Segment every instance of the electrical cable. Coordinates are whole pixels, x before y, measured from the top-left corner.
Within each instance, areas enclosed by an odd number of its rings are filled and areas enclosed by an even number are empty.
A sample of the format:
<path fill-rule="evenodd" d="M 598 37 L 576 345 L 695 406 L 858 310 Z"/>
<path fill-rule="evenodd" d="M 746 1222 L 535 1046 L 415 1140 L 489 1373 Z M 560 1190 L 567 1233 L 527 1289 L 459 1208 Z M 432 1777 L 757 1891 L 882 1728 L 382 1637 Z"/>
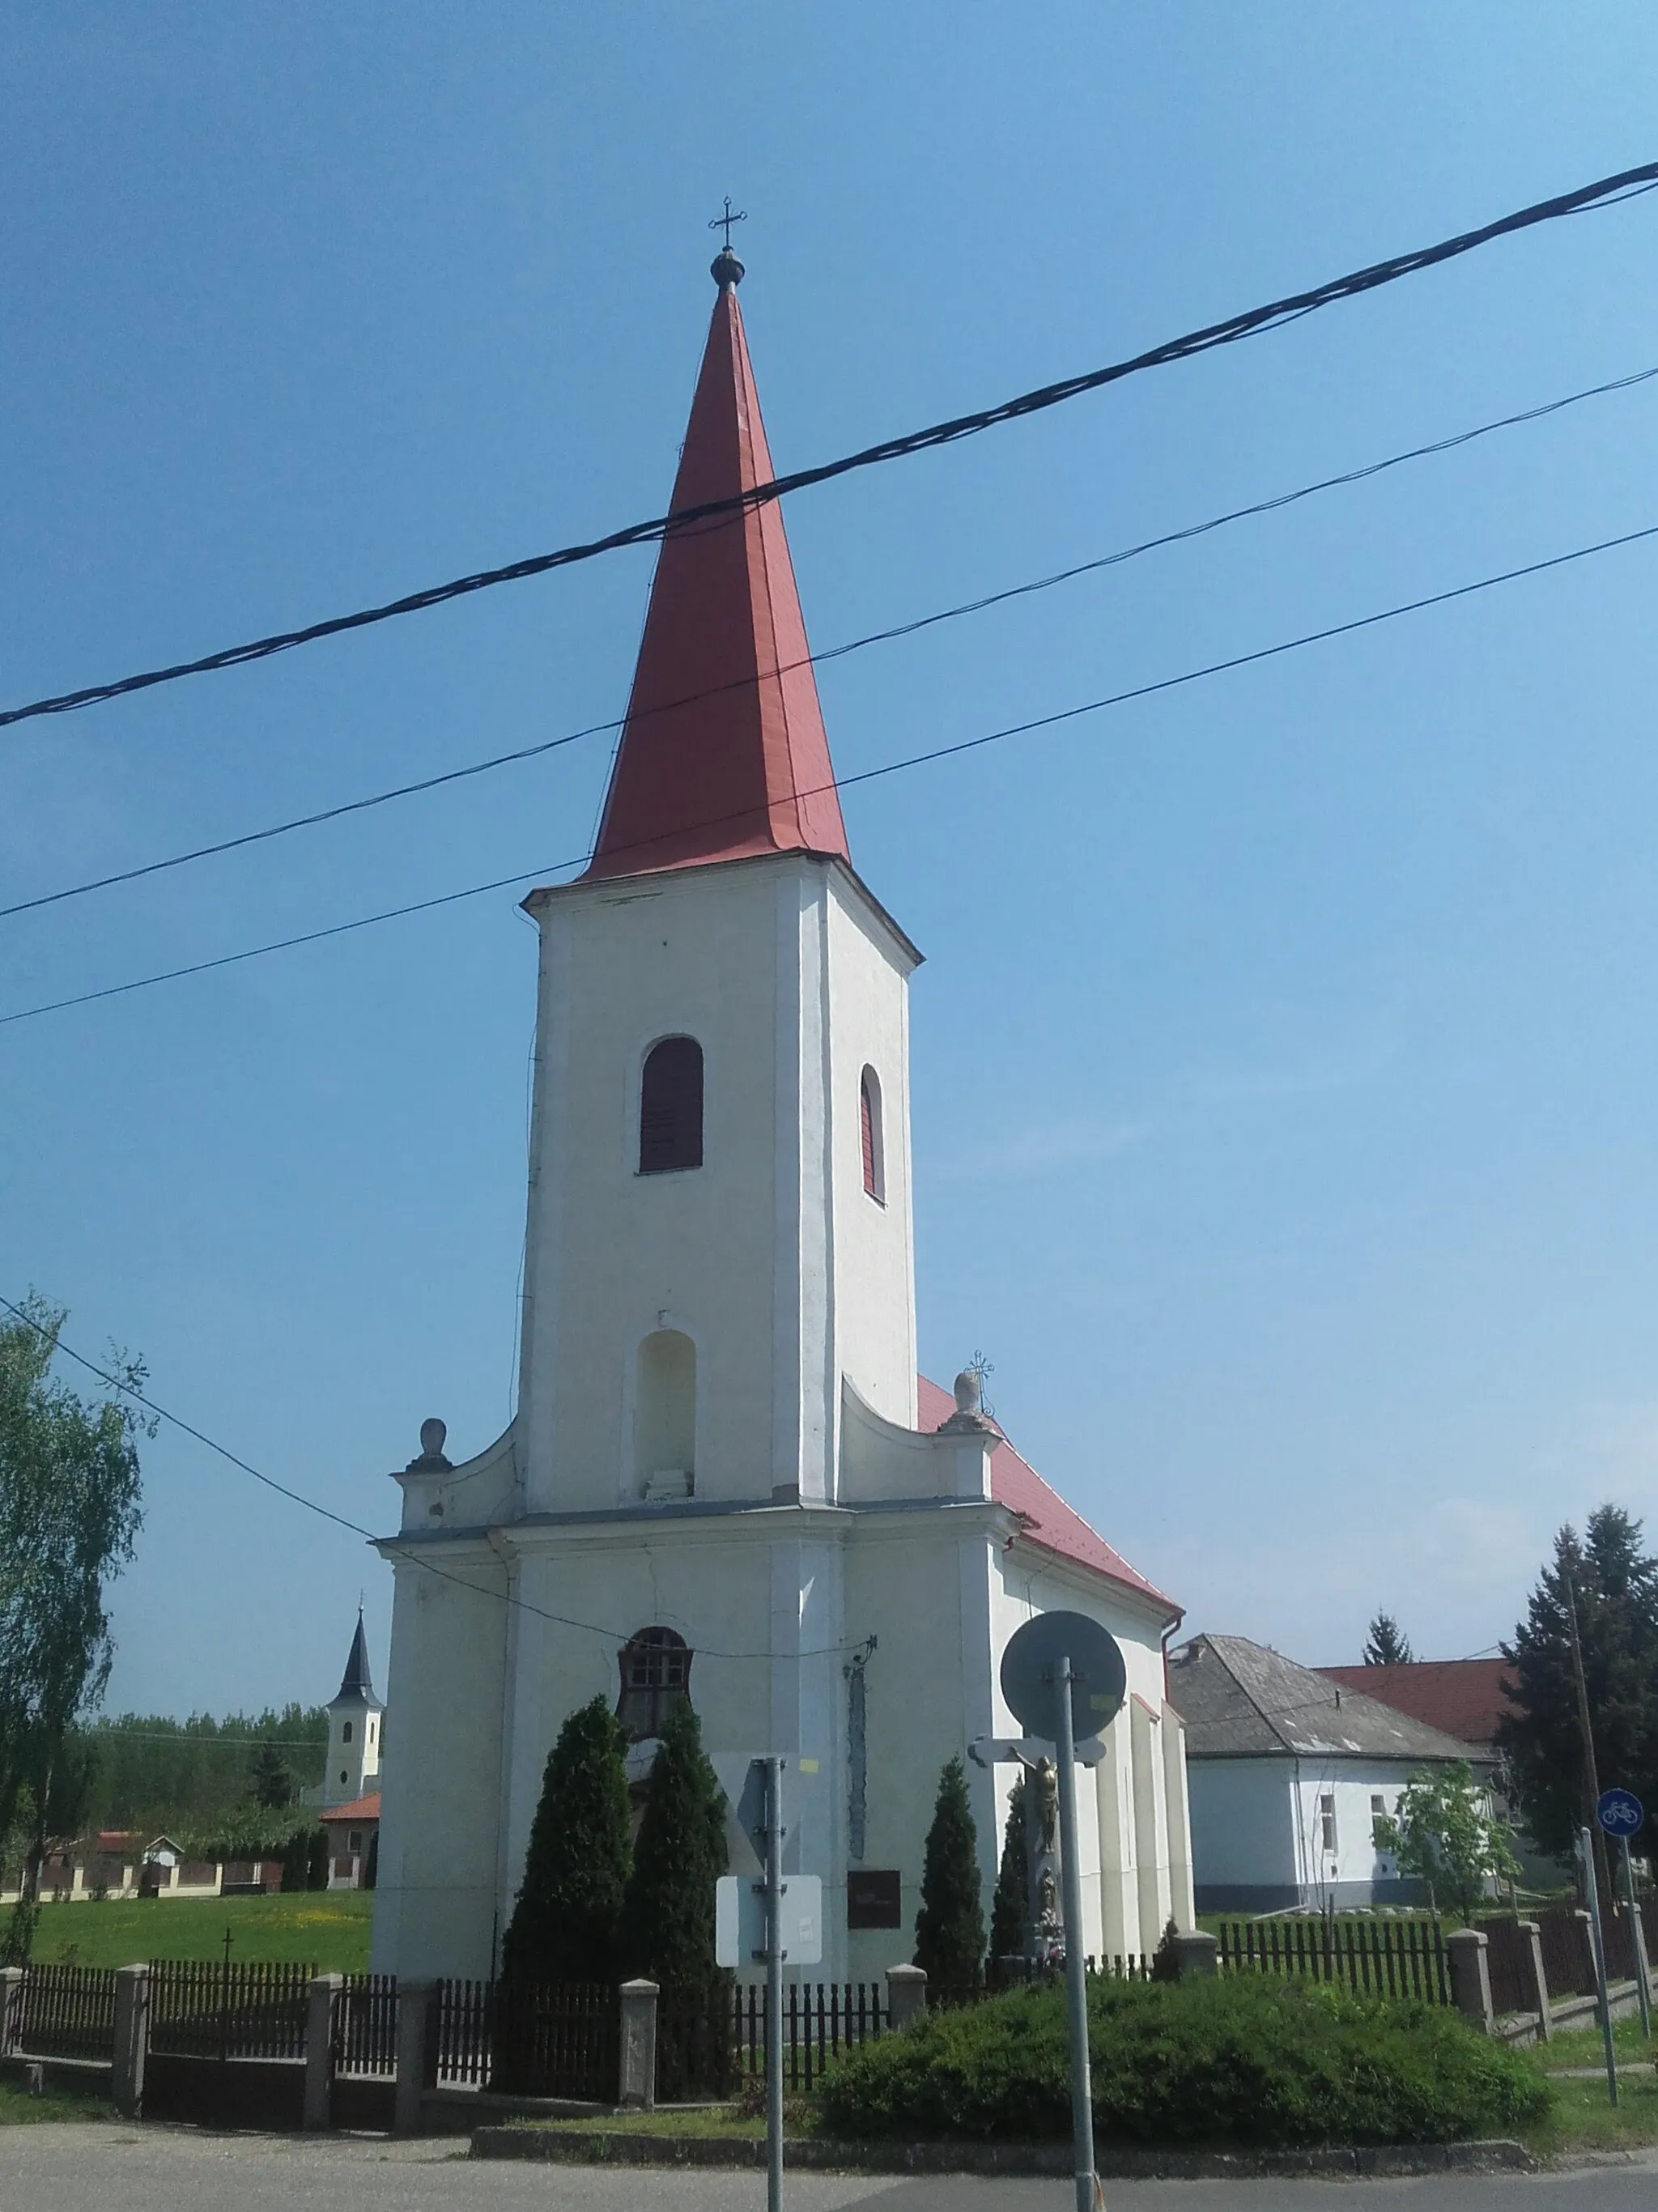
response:
<path fill-rule="evenodd" d="M 932 627 L 983 611 L 1222 529 L 1238 521 L 1266 515 L 1327 491 L 1348 487 L 1412 461 L 1442 454 L 1503 429 L 1527 425 L 1588 399 L 1624 391 L 1658 378 L 1658 367 L 1650 367 L 1152 538 L 1107 554 L 848 641 L 765 672 L 767 679 L 830 662 L 875 645 L 906 638 Z M 134 881 L 530 760 L 592 737 L 620 731 L 629 717 L 619 717 L 157 860 L 0 907 L 1 920 Z M 635 712 L 634 720 L 665 713 L 759 684 L 758 672 Z"/>
<path fill-rule="evenodd" d="M 118 1376 L 109 1374 L 45 1328 L 23 1309 L 0 1293 L 0 1305 L 91 1375 L 200 1443 L 270 1491 L 375 1545 L 397 1542 L 397 1537 L 384 1538 L 258 1470 L 231 1450 Z M 625 1646 L 635 1632 L 617 1630 L 557 1613 L 509 1592 L 493 1590 L 440 1567 L 411 1549 L 399 1552 L 399 1557 L 476 1595 L 493 1598 L 556 1625 L 613 1638 Z M 699 1644 L 696 1656 L 733 1661 L 782 1662 L 837 1656 L 872 1647 L 873 1638 L 865 1638 L 849 1643 L 792 1652 L 726 1650 Z"/>
<path fill-rule="evenodd" d="M 856 772 L 790 795 L 807 799 L 831 790 L 840 792 L 908 769 L 961 755 L 1256 664 L 1658 536 L 1655 524 L 1223 659 L 1111 695 Z M 592 850 L 566 860 L 222 956 L 2 1015 L 0 1027 L 323 940 L 452 904 L 582 866 L 593 857 Z M 684 825 L 687 831 L 716 828 L 753 811 L 750 809 Z"/>
<path fill-rule="evenodd" d="M 888 440 L 825 464 L 791 473 L 729 498 L 707 501 L 579 544 L 423 589 L 380 605 L 267 636 L 197 658 L 0 711 L 0 726 L 77 709 L 166 683 L 245 664 L 323 639 L 425 610 L 500 584 L 549 573 L 627 546 L 660 540 L 669 531 L 751 510 L 793 492 L 868 467 L 932 449 L 1051 408 L 1142 371 L 1185 360 L 1272 329 L 1344 298 L 1354 297 L 1540 223 L 1623 200 L 1658 184 L 1658 162 L 1649 162 L 1562 194 L 1425 248 L 1415 249 L 1181 336 L 1130 358 L 1025 392 L 1004 403 Z"/>

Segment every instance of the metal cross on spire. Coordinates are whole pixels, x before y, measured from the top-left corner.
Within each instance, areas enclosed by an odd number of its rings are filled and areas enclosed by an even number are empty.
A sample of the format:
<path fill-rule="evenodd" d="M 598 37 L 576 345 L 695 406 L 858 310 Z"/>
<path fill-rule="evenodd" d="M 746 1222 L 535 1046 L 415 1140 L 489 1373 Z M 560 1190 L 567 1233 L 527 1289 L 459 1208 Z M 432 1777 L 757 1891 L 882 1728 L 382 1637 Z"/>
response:
<path fill-rule="evenodd" d="M 724 232 L 724 247 L 728 252 L 731 249 L 731 232 L 733 225 L 747 219 L 746 210 L 733 210 L 732 200 L 729 196 L 724 196 L 724 213 L 722 216 L 711 219 L 707 226 L 711 228 L 722 228 Z"/>

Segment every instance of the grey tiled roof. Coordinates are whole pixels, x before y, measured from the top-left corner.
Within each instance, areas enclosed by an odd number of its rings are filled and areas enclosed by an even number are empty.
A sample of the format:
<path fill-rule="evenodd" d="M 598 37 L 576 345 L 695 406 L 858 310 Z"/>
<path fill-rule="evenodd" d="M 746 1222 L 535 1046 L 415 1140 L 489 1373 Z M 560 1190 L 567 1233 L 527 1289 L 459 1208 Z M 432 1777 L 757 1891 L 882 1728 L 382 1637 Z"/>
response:
<path fill-rule="evenodd" d="M 1188 1758 L 1287 1756 L 1348 1757 L 1423 1761 L 1460 1759 L 1489 1764 L 1489 1750 L 1469 1745 L 1243 1638 L 1205 1635 L 1169 1653 L 1168 1695 L 1186 1723 Z"/>

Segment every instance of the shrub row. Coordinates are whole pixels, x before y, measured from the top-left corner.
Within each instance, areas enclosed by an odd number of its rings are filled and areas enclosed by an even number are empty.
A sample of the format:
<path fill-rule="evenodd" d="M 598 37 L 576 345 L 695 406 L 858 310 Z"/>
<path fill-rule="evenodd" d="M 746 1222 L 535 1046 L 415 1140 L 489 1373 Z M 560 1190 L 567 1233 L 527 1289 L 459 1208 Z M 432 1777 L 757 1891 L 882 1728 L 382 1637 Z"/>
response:
<path fill-rule="evenodd" d="M 1165 1985 L 1097 1981 L 1090 1989 L 1090 2036 L 1096 2133 L 1102 2142 L 1227 2148 L 1449 2141 L 1510 2130 L 1546 2110 L 1549 2092 L 1521 2055 L 1474 2033 L 1446 2008 L 1361 1997 L 1333 1986 L 1238 1974 Z M 832 2069 L 823 2090 L 823 2124 L 842 2137 L 907 2136 L 1025 2139 L 1060 2136 L 1069 2130 L 1069 2077 L 1063 1990 L 1044 1988 L 1017 1990 L 978 2005 L 935 2013 L 909 2032 L 862 2045 Z"/>

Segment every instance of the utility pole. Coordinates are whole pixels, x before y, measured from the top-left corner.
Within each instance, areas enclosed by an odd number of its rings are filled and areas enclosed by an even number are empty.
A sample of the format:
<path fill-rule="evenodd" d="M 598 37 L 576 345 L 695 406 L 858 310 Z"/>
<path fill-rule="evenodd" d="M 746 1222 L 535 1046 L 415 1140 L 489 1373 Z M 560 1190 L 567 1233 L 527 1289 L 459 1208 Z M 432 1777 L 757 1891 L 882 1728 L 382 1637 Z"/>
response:
<path fill-rule="evenodd" d="M 1564 1577 L 1567 1601 L 1568 1619 L 1582 1754 L 1583 1822 L 1588 1828 L 1600 1885 L 1610 1893 L 1612 1889 L 1610 1861 L 1605 1856 L 1596 1815 L 1600 1792 L 1572 1577 L 1569 1571 Z"/>

